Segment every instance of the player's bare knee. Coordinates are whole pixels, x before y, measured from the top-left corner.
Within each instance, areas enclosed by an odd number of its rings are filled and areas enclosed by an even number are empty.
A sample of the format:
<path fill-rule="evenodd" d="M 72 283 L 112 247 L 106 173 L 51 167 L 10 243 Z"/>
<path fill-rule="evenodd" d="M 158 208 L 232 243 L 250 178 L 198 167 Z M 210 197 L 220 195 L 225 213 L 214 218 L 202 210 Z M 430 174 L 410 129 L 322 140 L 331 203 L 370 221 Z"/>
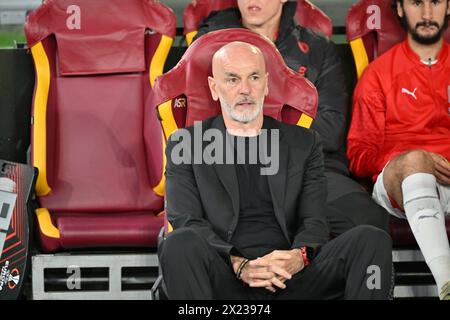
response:
<path fill-rule="evenodd" d="M 407 152 L 401 155 L 397 159 L 397 168 L 400 173 L 402 180 L 410 175 L 417 173 L 432 173 L 434 168 L 433 161 L 431 157 L 428 152 L 420 149 L 416 149 Z"/>

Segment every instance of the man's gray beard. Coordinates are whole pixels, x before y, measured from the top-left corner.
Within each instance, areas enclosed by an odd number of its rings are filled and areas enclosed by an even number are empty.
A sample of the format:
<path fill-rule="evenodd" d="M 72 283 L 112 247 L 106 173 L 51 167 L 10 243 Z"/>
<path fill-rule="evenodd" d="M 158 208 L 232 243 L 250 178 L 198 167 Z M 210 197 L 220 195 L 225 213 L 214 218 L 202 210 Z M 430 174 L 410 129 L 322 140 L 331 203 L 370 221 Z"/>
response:
<path fill-rule="evenodd" d="M 264 97 L 258 102 L 259 101 L 256 102 L 257 106 L 251 113 L 246 113 L 248 112 L 241 113 L 235 112 L 231 105 L 229 105 L 225 99 L 219 94 L 219 99 L 222 109 L 226 112 L 229 117 L 235 121 L 245 124 L 249 123 L 253 121 L 259 116 L 263 109 L 264 101 Z"/>

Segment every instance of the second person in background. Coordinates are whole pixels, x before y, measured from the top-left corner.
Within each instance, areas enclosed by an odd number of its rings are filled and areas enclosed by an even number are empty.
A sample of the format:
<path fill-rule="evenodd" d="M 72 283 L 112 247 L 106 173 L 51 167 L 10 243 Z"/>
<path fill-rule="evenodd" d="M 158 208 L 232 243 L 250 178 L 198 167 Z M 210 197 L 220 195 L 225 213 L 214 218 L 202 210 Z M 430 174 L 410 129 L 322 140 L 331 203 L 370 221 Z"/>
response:
<path fill-rule="evenodd" d="M 202 22 L 196 38 L 212 31 L 230 28 L 246 28 L 269 38 L 275 44 L 289 67 L 294 70 L 301 73 L 316 86 L 319 97 L 318 113 L 312 126 L 320 135 L 324 153 L 325 169 L 328 185 L 327 210 L 327 217 L 332 234 L 339 235 L 358 225 L 369 224 L 387 231 L 388 225 L 388 215 L 386 211 L 374 202 L 366 191 L 356 182 L 349 177 L 348 161 L 346 157 L 346 138 L 348 107 L 348 95 L 342 66 L 334 43 L 325 37 L 309 29 L 298 25 L 294 19 L 297 7 L 297 1 L 277 0 L 237 0 L 239 8 L 232 8 L 213 13 Z"/>

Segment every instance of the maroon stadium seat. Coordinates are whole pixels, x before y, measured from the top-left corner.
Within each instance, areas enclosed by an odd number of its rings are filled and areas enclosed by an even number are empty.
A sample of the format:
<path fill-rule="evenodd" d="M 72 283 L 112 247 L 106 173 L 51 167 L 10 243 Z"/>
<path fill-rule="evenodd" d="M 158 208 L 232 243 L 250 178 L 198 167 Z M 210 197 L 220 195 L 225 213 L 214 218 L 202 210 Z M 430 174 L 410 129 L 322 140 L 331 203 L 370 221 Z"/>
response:
<path fill-rule="evenodd" d="M 268 65 L 269 79 L 269 94 L 265 100 L 264 114 L 279 120 L 309 128 L 317 111 L 318 98 L 316 89 L 308 80 L 287 67 L 283 59 L 274 45 L 264 37 L 245 29 L 227 29 L 208 33 L 197 40 L 188 49 L 176 67 L 167 73 L 157 78 L 154 88 L 154 100 L 153 105 L 158 108 L 159 117 L 166 137 L 169 137 L 176 129 L 191 125 L 196 121 L 200 121 L 221 114 L 220 104 L 212 100 L 207 79 L 212 73 L 211 63 L 213 55 L 219 48 L 232 41 L 243 41 L 259 47 L 265 56 L 266 61 L 270 61 Z"/>
<path fill-rule="evenodd" d="M 29 16 L 25 28 L 28 44 L 31 49 L 36 69 L 36 83 L 33 101 L 32 164 L 40 170 L 36 190 L 41 208 L 36 210 L 37 221 L 42 248 L 46 253 L 62 249 L 100 247 L 156 247 L 157 235 L 163 223 L 163 216 L 159 215 L 163 207 L 163 136 L 155 112 L 149 105 L 154 79 L 161 74 L 176 31 L 176 19 L 171 10 L 154 0 L 126 0 L 126 11 L 122 0 L 47 0 Z"/>
<path fill-rule="evenodd" d="M 369 63 L 392 47 L 405 39 L 406 34 L 399 22 L 396 14 L 391 7 L 392 1 L 384 0 L 363 0 L 351 6 L 347 18 L 347 37 L 352 49 L 359 78 Z M 396 246 L 407 246 L 417 244 L 406 220 L 392 218 L 390 228 L 391 235 Z M 447 42 L 450 42 L 450 28 L 443 34 Z M 447 234 L 450 236 L 450 218 L 446 218 Z M 376 26 L 375 15 L 380 19 L 378 28 L 373 29 L 371 26 Z"/>
<path fill-rule="evenodd" d="M 212 12 L 222 10 L 233 7 L 237 7 L 237 0 L 197 0 L 190 3 L 185 9 L 183 18 L 184 22 L 184 32 L 189 46 L 191 44 L 203 19 L 205 19 Z M 298 0 L 296 19 L 300 25 L 321 33 L 330 38 L 333 32 L 333 25 L 331 20 L 327 15 L 308 0 Z"/>
<path fill-rule="evenodd" d="M 407 221 L 408 220 L 392 217 L 390 223 L 390 233 L 393 240 L 394 245 L 398 247 L 399 246 L 410 246 L 417 245 L 416 241 Z M 447 234 L 450 240 L 450 219 L 448 216 L 446 219 L 446 224 Z"/>

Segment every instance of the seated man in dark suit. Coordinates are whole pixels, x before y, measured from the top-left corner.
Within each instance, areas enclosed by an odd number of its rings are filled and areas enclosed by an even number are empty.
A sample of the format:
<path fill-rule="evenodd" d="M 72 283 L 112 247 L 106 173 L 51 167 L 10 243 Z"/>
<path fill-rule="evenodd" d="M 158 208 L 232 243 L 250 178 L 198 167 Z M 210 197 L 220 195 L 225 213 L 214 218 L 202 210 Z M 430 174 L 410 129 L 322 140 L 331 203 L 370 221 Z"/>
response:
<path fill-rule="evenodd" d="M 215 53 L 213 60 L 213 76 L 208 79 L 213 99 L 220 100 L 222 115 L 175 132 L 167 143 L 166 190 L 166 211 L 168 219 L 174 228 L 160 248 L 160 261 L 169 299 L 388 299 L 392 286 L 391 239 L 387 233 L 372 226 L 358 226 L 329 242 L 329 232 L 324 215 L 327 191 L 323 165 L 323 155 L 318 135 L 311 130 L 279 122 L 262 114 L 264 99 L 269 89 L 264 57 L 259 49 L 247 43 L 231 42 Z M 210 148 L 221 141 L 226 141 L 212 153 Z M 221 160 L 226 156 L 228 161 L 210 161 L 214 158 Z"/>
<path fill-rule="evenodd" d="M 356 226 L 368 224 L 388 231 L 389 216 L 385 209 L 374 202 L 366 191 L 355 181 L 351 179 L 346 156 L 346 139 L 348 111 L 348 96 L 345 84 L 344 71 L 334 43 L 323 36 L 307 28 L 298 25 L 294 18 L 297 7 L 297 1 L 277 0 L 237 0 L 238 8 L 232 8 L 213 13 L 201 24 L 196 39 L 209 32 L 229 28 L 246 28 L 256 33 L 263 35 L 272 40 L 290 68 L 301 73 L 314 84 L 318 91 L 319 101 L 317 115 L 312 127 L 319 133 L 324 159 L 325 173 L 328 188 L 326 217 L 332 234 L 339 235 Z"/>

